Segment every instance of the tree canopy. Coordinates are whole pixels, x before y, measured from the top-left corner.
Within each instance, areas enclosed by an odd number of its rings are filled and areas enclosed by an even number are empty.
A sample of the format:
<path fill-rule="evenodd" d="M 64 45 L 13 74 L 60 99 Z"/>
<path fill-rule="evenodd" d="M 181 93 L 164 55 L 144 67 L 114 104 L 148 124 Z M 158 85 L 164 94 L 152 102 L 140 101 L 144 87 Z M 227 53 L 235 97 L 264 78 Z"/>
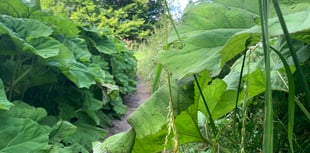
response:
<path fill-rule="evenodd" d="M 158 23 L 158 20 L 163 11 L 163 5 L 161 1 L 151 0 L 117 0 L 113 1 L 101 0 L 46 0 L 41 3 L 43 8 L 52 10 L 55 14 L 63 15 L 68 17 L 76 22 L 84 25 L 87 24 L 94 26 L 100 29 L 105 31 L 106 33 L 115 35 L 123 39 L 136 40 L 141 40 L 145 38 L 152 33 L 154 24 Z"/>

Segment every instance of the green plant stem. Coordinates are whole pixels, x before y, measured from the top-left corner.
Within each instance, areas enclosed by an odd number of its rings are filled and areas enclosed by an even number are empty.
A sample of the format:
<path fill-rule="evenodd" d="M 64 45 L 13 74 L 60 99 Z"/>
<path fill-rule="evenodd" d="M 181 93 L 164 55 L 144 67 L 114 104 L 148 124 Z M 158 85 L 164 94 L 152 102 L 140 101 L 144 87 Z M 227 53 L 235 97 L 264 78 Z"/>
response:
<path fill-rule="evenodd" d="M 237 93 L 237 95 L 235 105 L 235 119 L 238 119 L 236 118 L 237 116 L 237 112 L 238 114 L 237 110 L 239 98 L 239 95 L 241 91 L 241 87 L 242 77 L 244 69 L 245 62 L 246 56 L 246 51 L 247 47 L 244 52 L 244 56 L 242 62 L 241 70 L 239 78 Z"/>
<path fill-rule="evenodd" d="M 167 5 L 167 0 L 164 1 L 165 5 L 166 9 L 167 9 L 168 17 L 173 27 L 174 31 L 175 31 L 179 41 L 181 42 L 182 41 L 177 29 L 172 18 L 172 16 L 169 10 L 168 3 Z"/>
<path fill-rule="evenodd" d="M 159 62 L 156 66 L 154 80 L 152 86 L 152 93 L 154 93 L 157 89 L 159 85 L 160 76 L 161 76 L 163 68 L 161 64 Z M 179 35 L 172 18 L 170 13 L 169 8 L 167 4 L 167 1 L 166 0 L 164 1 L 165 5 L 165 8 L 163 8 L 167 10 L 163 11 L 168 13 L 168 17 L 176 32 L 179 40 L 181 40 Z M 168 26 L 166 20 L 164 26 L 166 27 L 164 27 L 166 31 L 166 33 L 164 34 L 166 34 L 164 38 L 166 38 L 168 37 Z M 167 16 L 167 15 L 164 12 L 163 17 L 165 21 Z M 168 40 L 166 39 L 165 40 L 165 44 L 168 44 Z"/>
<path fill-rule="evenodd" d="M 13 92 L 16 84 L 16 80 L 17 72 L 20 68 L 22 62 L 21 61 L 20 56 L 16 56 L 15 59 L 16 57 L 15 61 L 16 59 L 14 70 L 12 76 L 12 77 L 9 93 L 9 97 L 8 95 L 9 100 L 12 100 Z M 14 57 L 11 58 L 14 59 Z"/>
<path fill-rule="evenodd" d="M 234 128 L 234 135 L 237 139 L 236 132 L 237 128 L 238 129 L 236 126 L 236 122 L 238 121 L 238 116 L 241 116 L 238 113 L 238 107 L 239 95 L 241 91 L 241 85 L 242 79 L 244 68 L 246 56 L 247 48 L 247 46 L 245 46 L 244 55 L 242 62 L 241 70 L 239 78 L 237 93 L 235 104 L 234 120 L 233 124 Z"/>
<path fill-rule="evenodd" d="M 294 62 L 296 68 L 296 72 L 298 73 L 299 80 L 300 80 L 303 87 L 303 89 L 306 95 L 306 99 L 308 108 L 310 108 L 310 92 L 307 81 L 306 80 L 304 76 L 305 76 L 303 71 L 300 65 L 299 66 L 299 61 L 294 48 L 293 45 L 293 44 L 284 19 L 279 5 L 278 0 L 272 0 L 273 2 L 274 7 L 276 12 L 282 29 L 284 34 L 284 36 L 287 42 L 289 50 Z"/>
<path fill-rule="evenodd" d="M 264 125 L 263 146 L 263 152 L 266 153 L 273 153 L 273 110 L 272 99 L 271 78 L 271 77 L 270 55 L 268 37 L 268 18 L 269 4 L 269 0 L 259 0 L 260 8 L 261 25 L 262 31 L 262 41 L 264 53 L 265 65 L 265 84 L 266 88 L 265 93 L 265 101 L 264 108 L 265 112 L 264 121 Z"/>
<path fill-rule="evenodd" d="M 244 96 L 242 108 L 243 113 L 242 117 L 242 121 L 241 138 L 241 153 L 245 153 L 246 152 L 245 150 L 245 146 L 246 130 L 246 125 L 247 113 L 247 109 L 248 93 L 249 79 L 250 79 L 248 76 L 245 82 L 244 92 Z M 251 59 L 249 58 L 252 56 L 250 56 L 251 51 L 249 51 L 249 53 L 248 58 L 249 56 L 247 63 L 247 74 L 251 73 L 250 72 L 250 63 Z M 247 41 L 249 45 L 251 43 Z"/>
<path fill-rule="evenodd" d="M 28 74 L 31 72 L 32 68 L 31 68 L 29 69 L 28 69 L 23 73 L 16 79 L 13 81 L 13 86 L 14 86 L 20 81 Z"/>
<path fill-rule="evenodd" d="M 205 97 L 200 86 L 197 76 L 194 74 L 194 78 L 200 93 L 206 109 L 208 114 L 210 123 L 214 136 L 216 136 L 218 132 L 217 131 L 214 120 L 211 113 L 206 101 Z"/>
<path fill-rule="evenodd" d="M 308 119 L 309 121 L 310 119 L 310 113 L 301 102 L 298 98 L 299 97 L 295 97 L 295 101 L 298 106 Z"/>
<path fill-rule="evenodd" d="M 178 151 L 178 133 L 176 128 L 175 121 L 174 116 L 175 118 L 174 111 L 173 102 L 172 95 L 173 97 L 172 92 L 171 79 L 171 75 L 168 73 L 167 79 L 168 78 L 169 94 L 169 105 L 168 122 L 168 128 L 171 128 L 173 133 L 174 147 L 174 151 L 172 152 L 177 153 Z M 168 141 L 169 133 L 169 131 L 166 137 L 166 141 L 165 145 Z"/>

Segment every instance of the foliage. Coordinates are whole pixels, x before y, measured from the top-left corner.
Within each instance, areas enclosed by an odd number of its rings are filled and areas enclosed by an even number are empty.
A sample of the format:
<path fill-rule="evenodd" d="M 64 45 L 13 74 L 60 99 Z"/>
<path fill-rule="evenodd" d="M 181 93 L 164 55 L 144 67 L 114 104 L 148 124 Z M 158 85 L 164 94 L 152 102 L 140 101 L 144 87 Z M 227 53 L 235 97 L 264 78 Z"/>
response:
<path fill-rule="evenodd" d="M 135 49 L 135 54 L 134 54 L 137 59 L 137 67 L 138 65 L 137 71 L 137 75 L 143 79 L 150 86 L 151 86 L 155 78 L 156 69 L 160 66 L 156 65 L 160 54 L 164 51 L 165 51 L 163 48 L 165 43 L 167 39 L 164 37 L 168 37 L 169 31 L 168 33 L 168 29 L 162 27 L 160 28 L 155 28 L 154 35 L 150 36 L 147 40 L 142 43 L 139 43 Z M 160 84 L 163 85 L 165 81 L 166 77 L 165 75 L 162 75 Z M 162 25 L 163 25 L 170 26 L 168 25 L 168 21 L 163 22 L 162 20 Z"/>
<path fill-rule="evenodd" d="M 128 121 L 135 131 L 122 134 L 127 136 L 108 138 L 102 145 L 106 146 L 105 150 L 112 151 L 115 146 L 109 148 L 107 144 L 116 144 L 113 142 L 123 142 L 122 138 L 128 140 L 129 134 L 135 137 L 133 148 L 125 152 L 159 152 L 167 148 L 174 150 L 179 147 L 186 153 L 186 145 L 199 142 L 205 144 L 203 150 L 207 152 L 241 152 L 261 152 L 262 145 L 264 117 L 263 107 L 266 99 L 262 95 L 265 91 L 264 55 L 261 43 L 262 36 L 261 31 L 258 1 L 247 0 L 239 1 L 213 0 L 213 2 L 192 3 L 186 10 L 182 17 L 182 22 L 178 25 L 177 30 L 181 37 L 181 42 L 177 37 L 177 33 L 171 32 L 168 44 L 170 48 L 161 55 L 158 62 L 171 74 L 174 82 L 171 86 L 166 85 L 157 90 L 149 99 L 130 116 Z M 273 98 L 274 112 L 273 122 L 274 126 L 274 152 L 288 152 L 289 140 L 288 127 L 291 123 L 288 112 L 290 104 L 287 103 L 289 88 L 285 68 L 277 54 L 270 52 L 271 66 L 270 79 Z M 309 43 L 307 35 L 309 34 L 309 9 L 310 3 L 306 1 L 296 1 L 292 3 L 280 1 L 284 16 L 290 35 L 293 39 L 293 44 L 301 66 L 309 62 Z M 303 91 L 299 90 L 301 85 L 297 79 L 296 86 L 295 102 L 300 105 L 296 108 L 293 139 L 293 146 L 296 152 L 309 152 L 309 123 L 308 112 L 303 105 L 307 106 Z M 295 72 L 295 67 L 291 55 L 288 51 L 288 45 L 283 39 L 284 35 L 274 11 L 270 11 L 268 22 L 269 33 L 268 37 L 270 45 L 278 51 L 288 64 L 292 71 Z M 167 130 L 170 125 L 167 108 L 169 101 L 173 101 L 177 139 Z M 236 96 L 240 95 L 237 104 L 244 104 L 235 108 Z M 211 116 L 214 120 L 215 128 L 212 128 Z M 161 145 L 168 139 L 169 141 L 166 146 Z M 243 56 L 247 57 L 243 67 Z M 242 75 L 240 68 L 245 67 Z M 172 97 L 168 92 L 172 89 Z M 240 83 L 241 90 L 237 90 Z M 198 76 L 196 81 L 193 75 Z M 241 82 L 238 81 L 241 74 Z M 307 70 L 305 76 L 308 76 Z M 245 144 L 240 146 L 241 142 Z M 306 70 L 305 66 L 301 67 Z"/>
<path fill-rule="evenodd" d="M 140 40 L 144 39 L 152 33 L 153 29 L 153 25 L 157 23 L 158 19 L 162 12 L 162 6 L 161 1 L 149 0 L 141 0 L 119 1 L 112 1 L 90 0 L 59 0 L 55 1 L 45 0 L 43 4 L 44 8 L 48 8 L 52 10 L 58 14 L 64 14 L 74 21 L 81 24 L 90 24 L 107 31 L 105 33 L 113 34 L 123 39 L 136 40 Z"/>
<path fill-rule="evenodd" d="M 1 138 L 7 138 L 0 141 L 0 152 L 91 152 L 92 148 L 91 143 L 104 138 L 107 132 L 103 129 L 111 124 L 112 117 L 118 117 L 126 112 L 126 107 L 122 102 L 122 96 L 134 91 L 135 85 L 136 61 L 131 51 L 126 48 L 124 43 L 114 37 L 104 34 L 99 30 L 90 26 L 82 26 L 60 16 L 55 16 L 50 12 L 41 11 L 40 1 L 0 0 L 0 62 L 0 98 Z"/>

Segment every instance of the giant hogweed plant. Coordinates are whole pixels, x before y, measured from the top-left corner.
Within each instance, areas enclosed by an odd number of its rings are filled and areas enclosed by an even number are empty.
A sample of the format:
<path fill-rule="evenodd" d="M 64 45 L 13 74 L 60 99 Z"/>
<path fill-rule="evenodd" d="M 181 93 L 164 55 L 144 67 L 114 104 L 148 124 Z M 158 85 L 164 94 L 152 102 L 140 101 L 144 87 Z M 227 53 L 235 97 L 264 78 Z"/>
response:
<path fill-rule="evenodd" d="M 110 137 L 102 143 L 93 143 L 94 152 L 160 152 L 170 148 L 172 152 L 183 152 L 197 151 L 199 147 L 208 152 L 308 152 L 310 148 L 309 131 L 310 110 L 307 94 L 302 88 L 308 85 L 299 78 L 309 80 L 307 68 L 309 61 L 310 4 L 307 0 L 297 1 L 280 0 L 280 6 L 275 3 L 275 8 L 267 1 L 239 0 L 234 1 L 220 0 L 214 0 L 210 2 L 193 3 L 186 8 L 181 21 L 177 27 L 177 31 L 170 34 L 167 51 L 162 54 L 158 61 L 171 75 L 172 79 L 167 85 L 160 88 L 141 106 L 129 117 L 128 122 L 133 128 L 127 132 L 118 134 Z M 171 117 L 174 123 L 177 136 L 167 130 L 171 125 Z M 167 117 L 172 109 L 174 116 Z M 301 70 L 305 71 L 304 75 L 299 75 Z M 173 109 L 167 107 L 173 102 Z M 287 31 L 281 29 L 287 27 Z"/>
<path fill-rule="evenodd" d="M 86 153 L 92 151 L 91 142 L 103 139 L 108 131 L 103 129 L 111 124 L 112 116 L 117 117 L 125 113 L 126 107 L 122 102 L 122 96 L 133 91 L 135 86 L 136 61 L 133 55 L 122 42 L 91 27 L 82 26 L 48 12 L 40 10 L 40 0 L 27 1 L 17 0 L 0 0 L 0 115 L 1 121 L 0 138 L 0 152 L 12 153 L 23 152 L 61 152 L 65 153 L 79 152 Z"/>

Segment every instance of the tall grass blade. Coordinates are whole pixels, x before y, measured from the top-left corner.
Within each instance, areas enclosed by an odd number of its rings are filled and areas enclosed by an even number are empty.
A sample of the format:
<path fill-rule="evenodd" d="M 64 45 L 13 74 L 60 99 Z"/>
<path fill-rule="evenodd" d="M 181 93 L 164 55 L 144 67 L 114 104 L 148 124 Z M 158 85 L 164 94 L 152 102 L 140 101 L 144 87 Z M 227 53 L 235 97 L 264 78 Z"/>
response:
<path fill-rule="evenodd" d="M 273 153 L 273 111 L 272 100 L 271 79 L 270 56 L 270 52 L 268 48 L 269 44 L 268 39 L 268 21 L 269 1 L 267 0 L 259 0 L 260 10 L 261 23 L 262 33 L 262 41 L 264 53 L 265 63 L 265 85 L 266 85 L 264 110 L 265 110 L 264 126 L 263 145 L 263 152 L 266 153 Z"/>
<path fill-rule="evenodd" d="M 278 55 L 284 66 L 288 80 L 288 88 L 289 92 L 288 99 L 288 139 L 290 147 L 290 151 L 293 153 L 294 153 L 293 142 L 293 134 L 294 126 L 295 108 L 295 87 L 293 75 L 290 69 L 289 65 L 281 53 L 274 48 L 272 47 L 270 48 Z"/>
<path fill-rule="evenodd" d="M 284 34 L 285 39 L 286 39 L 289 50 L 292 57 L 295 65 L 298 78 L 300 80 L 303 87 L 304 91 L 306 95 L 307 107 L 310 108 L 310 92 L 308 84 L 305 78 L 304 72 L 303 71 L 300 65 L 299 66 L 299 61 L 297 56 L 291 39 L 285 22 L 279 5 L 278 0 L 272 0 L 273 2 L 274 7 L 276 12 L 281 26 Z"/>

